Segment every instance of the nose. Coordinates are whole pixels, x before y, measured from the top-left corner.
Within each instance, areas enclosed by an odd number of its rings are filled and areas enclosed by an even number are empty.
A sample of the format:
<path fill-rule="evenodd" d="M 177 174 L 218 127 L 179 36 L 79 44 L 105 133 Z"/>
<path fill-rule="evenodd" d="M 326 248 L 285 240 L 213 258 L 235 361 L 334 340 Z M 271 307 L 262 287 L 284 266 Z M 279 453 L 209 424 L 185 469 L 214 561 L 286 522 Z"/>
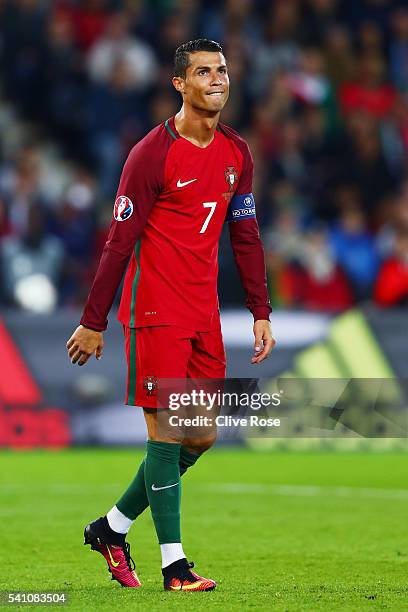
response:
<path fill-rule="evenodd" d="M 216 72 L 212 74 L 211 85 L 217 86 L 223 83 L 222 82 L 219 72 Z"/>

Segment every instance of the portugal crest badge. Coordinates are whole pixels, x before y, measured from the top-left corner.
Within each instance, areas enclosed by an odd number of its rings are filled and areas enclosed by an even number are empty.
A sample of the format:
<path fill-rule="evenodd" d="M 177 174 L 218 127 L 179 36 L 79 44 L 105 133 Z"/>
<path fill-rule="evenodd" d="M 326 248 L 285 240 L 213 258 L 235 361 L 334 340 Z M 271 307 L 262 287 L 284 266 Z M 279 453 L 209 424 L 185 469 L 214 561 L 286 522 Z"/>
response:
<path fill-rule="evenodd" d="M 147 396 L 153 396 L 155 392 L 158 388 L 158 380 L 156 377 L 152 376 L 146 376 L 144 379 L 143 383 L 143 387 L 146 391 L 147 392 Z"/>
<path fill-rule="evenodd" d="M 236 170 L 233 166 L 228 166 L 225 171 L 224 176 L 225 174 L 225 179 L 228 185 L 229 191 L 233 191 L 236 182 L 238 178 L 238 174 Z"/>

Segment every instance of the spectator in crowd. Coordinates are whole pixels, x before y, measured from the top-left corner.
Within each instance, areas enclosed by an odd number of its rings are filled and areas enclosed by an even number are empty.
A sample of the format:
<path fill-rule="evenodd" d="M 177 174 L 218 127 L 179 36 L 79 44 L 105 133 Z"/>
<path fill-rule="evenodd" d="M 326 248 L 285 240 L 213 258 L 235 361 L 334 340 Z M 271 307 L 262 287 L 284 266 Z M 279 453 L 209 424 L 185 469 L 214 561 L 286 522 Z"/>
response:
<path fill-rule="evenodd" d="M 29 223 L 29 214 L 32 206 L 36 206 L 42 208 L 46 207 L 46 199 L 41 186 L 41 177 L 40 156 L 38 147 L 28 144 L 21 149 L 14 164 L 7 165 L 3 166 L 0 176 L 0 192 L 6 204 L 6 209 L 7 223 L 10 233 L 16 236 L 22 236 L 26 233 Z"/>
<path fill-rule="evenodd" d="M 293 297 L 288 279 L 290 266 L 302 258 L 302 234 L 298 216 L 295 209 L 301 204 L 297 200 L 297 195 L 289 182 L 281 181 L 273 190 L 274 202 L 279 211 L 275 216 L 265 237 L 266 260 L 268 273 L 268 282 L 272 303 L 280 305 L 293 304 Z"/>
<path fill-rule="evenodd" d="M 382 205 L 387 196 L 392 192 L 395 186 L 395 180 L 390 171 L 383 150 L 377 121 L 371 116 L 362 112 L 356 112 L 349 116 L 347 126 L 348 146 L 344 148 L 338 167 L 337 176 L 340 182 L 346 182 L 358 185 L 362 196 L 362 201 L 365 212 L 371 216 L 373 227 L 376 223 L 376 216 L 380 211 Z"/>
<path fill-rule="evenodd" d="M 402 92 L 407 93 L 408 89 L 408 7 L 402 5 L 392 14 L 391 23 L 393 36 L 391 37 L 389 51 L 390 61 L 389 70 L 392 83 Z"/>
<path fill-rule="evenodd" d="M 356 111 L 361 111 L 378 119 L 384 118 L 391 110 L 396 100 L 396 91 L 392 85 L 385 80 L 385 58 L 376 53 L 366 52 L 361 54 L 357 61 L 357 72 L 356 79 L 343 84 L 340 90 L 340 102 L 343 113 L 346 114 Z"/>
<path fill-rule="evenodd" d="M 281 178 L 290 181 L 295 188 L 307 192 L 308 172 L 305 158 L 303 154 L 303 136 L 302 127 L 298 119 L 292 118 L 288 118 L 280 127 L 280 141 L 278 145 L 277 153 L 271 167 L 272 173 L 272 180 Z"/>
<path fill-rule="evenodd" d="M 156 59 L 152 48 L 132 35 L 129 29 L 125 13 L 118 12 L 112 15 L 107 22 L 105 32 L 95 43 L 89 51 L 88 60 L 89 75 L 94 82 L 101 84 L 105 84 L 110 81 L 114 67 L 120 62 L 126 66 L 130 83 L 134 89 L 140 92 L 144 92 L 155 83 L 158 69 Z"/>
<path fill-rule="evenodd" d="M 354 296 L 359 300 L 365 300 L 370 298 L 378 270 L 379 262 L 379 257 L 374 239 L 368 230 L 362 208 L 357 197 L 356 202 L 352 200 L 342 209 L 338 220 L 333 226 L 329 234 L 330 238 L 329 243 L 336 260 L 346 274 L 353 290 Z"/>
<path fill-rule="evenodd" d="M 60 241 L 65 252 L 64 283 L 62 293 L 63 302 L 75 302 L 79 294 L 83 297 L 84 291 L 83 287 L 87 280 L 86 269 L 90 265 L 95 247 L 95 237 L 97 233 L 96 202 L 96 188 L 94 176 L 84 167 L 77 167 L 72 182 L 67 189 L 61 205 L 56 212 L 54 220 L 53 233 Z"/>
<path fill-rule="evenodd" d="M 47 310 L 50 303 L 54 305 L 55 297 L 61 280 L 64 260 L 62 243 L 55 237 L 46 234 L 46 222 L 43 209 L 33 203 L 28 210 L 28 221 L 24 232 L 19 236 L 11 236 L 4 238 L 0 244 L 0 265 L 2 284 L 2 294 L 7 304 L 21 304 L 28 309 L 38 310 L 37 305 L 34 301 L 38 299 L 40 306 Z M 47 292 L 49 297 L 44 303 L 41 297 L 41 291 Z M 34 303 L 30 304 L 29 295 L 32 291 Z M 23 286 L 29 289 L 28 293 L 20 291 Z"/>
<path fill-rule="evenodd" d="M 314 228 L 307 235 L 302 245 L 299 259 L 285 266 L 282 273 L 282 289 L 288 305 L 309 310 L 332 312 L 339 312 L 348 308 L 354 303 L 352 290 L 343 271 L 337 263 L 332 252 L 324 229 Z"/>
<path fill-rule="evenodd" d="M 68 0 L 58 0 L 57 5 L 57 9 L 60 14 L 64 14 L 70 21 L 75 34 L 78 47 L 81 51 L 86 51 L 100 38 L 106 27 L 110 16 L 107 0 L 82 0 L 79 2 L 72 2 Z"/>
<path fill-rule="evenodd" d="M 353 80 L 355 69 L 355 59 L 353 50 L 351 33 L 343 26 L 337 23 L 332 25 L 330 28 L 324 31 L 325 37 L 323 50 L 325 55 L 327 68 L 327 75 L 335 90 L 345 82 Z"/>
<path fill-rule="evenodd" d="M 260 98 L 264 96 L 272 80 L 280 73 L 293 71 L 297 67 L 300 53 L 300 47 L 297 41 L 297 33 L 300 28 L 300 7 L 298 3 L 292 1 L 288 2 L 280 0 L 270 4 L 263 23 L 263 32 L 256 45 L 252 58 L 252 64 L 251 78 L 249 84 L 253 95 Z"/>
<path fill-rule="evenodd" d="M 374 296 L 376 303 L 380 306 L 385 307 L 405 305 L 408 303 L 408 232 L 407 228 L 397 228 L 396 231 L 394 247 L 392 255 L 386 260 L 381 267 L 375 288 Z"/>
<path fill-rule="evenodd" d="M 401 184 L 399 191 L 390 203 L 387 211 L 388 215 L 384 218 L 384 222 L 378 232 L 376 240 L 379 252 L 382 259 L 390 257 L 394 251 L 396 236 L 396 232 L 398 228 L 403 229 L 408 231 L 408 179 Z"/>
<path fill-rule="evenodd" d="M 382 57 L 385 51 L 384 36 L 384 28 L 379 26 L 379 24 L 371 20 L 363 20 L 359 26 L 357 36 L 357 45 L 359 53 L 362 55 Z"/>
<path fill-rule="evenodd" d="M 325 73 L 324 56 L 318 48 L 309 47 L 303 50 L 300 59 L 300 64 L 299 69 L 293 71 L 288 74 L 288 84 L 291 92 L 297 100 L 304 104 L 326 106 L 334 103 L 332 88 L 330 82 Z"/>

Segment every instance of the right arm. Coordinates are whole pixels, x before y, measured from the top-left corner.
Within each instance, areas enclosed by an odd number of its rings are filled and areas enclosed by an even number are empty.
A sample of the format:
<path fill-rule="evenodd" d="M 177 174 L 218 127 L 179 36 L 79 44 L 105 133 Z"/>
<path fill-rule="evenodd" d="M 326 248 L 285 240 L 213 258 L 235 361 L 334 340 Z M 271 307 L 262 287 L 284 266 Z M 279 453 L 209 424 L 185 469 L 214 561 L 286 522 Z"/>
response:
<path fill-rule="evenodd" d="M 162 188 L 160 170 L 152 161 L 143 141 L 133 148 L 125 164 L 120 181 L 108 236 L 90 292 L 78 327 L 66 344 L 71 362 L 84 365 L 93 353 L 98 358 L 102 356 L 103 342 L 102 332 L 107 328 L 107 317 L 122 279 L 135 244 L 141 236 L 151 210 Z"/>

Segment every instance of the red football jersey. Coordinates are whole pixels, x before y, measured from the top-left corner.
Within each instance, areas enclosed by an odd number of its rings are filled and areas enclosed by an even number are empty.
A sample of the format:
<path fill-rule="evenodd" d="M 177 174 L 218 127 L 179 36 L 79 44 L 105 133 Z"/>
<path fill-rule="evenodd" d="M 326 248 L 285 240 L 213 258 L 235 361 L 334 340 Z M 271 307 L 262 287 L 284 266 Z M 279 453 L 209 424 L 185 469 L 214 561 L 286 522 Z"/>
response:
<path fill-rule="evenodd" d="M 247 296 L 247 304 L 256 318 L 268 318 L 270 309 L 266 286 L 264 257 L 255 215 L 255 206 L 252 195 L 253 163 L 247 144 L 228 126 L 219 125 L 210 144 L 203 149 L 178 135 L 172 118 L 154 129 L 133 148 L 124 167 L 118 190 L 110 232 L 96 277 L 81 322 L 94 329 L 104 329 L 107 323 L 106 318 L 129 258 L 118 316 L 122 323 L 130 327 L 174 325 L 198 331 L 207 331 L 219 327 L 219 313 L 217 291 L 218 259 L 218 244 L 224 221 L 229 220 L 234 253 Z"/>

